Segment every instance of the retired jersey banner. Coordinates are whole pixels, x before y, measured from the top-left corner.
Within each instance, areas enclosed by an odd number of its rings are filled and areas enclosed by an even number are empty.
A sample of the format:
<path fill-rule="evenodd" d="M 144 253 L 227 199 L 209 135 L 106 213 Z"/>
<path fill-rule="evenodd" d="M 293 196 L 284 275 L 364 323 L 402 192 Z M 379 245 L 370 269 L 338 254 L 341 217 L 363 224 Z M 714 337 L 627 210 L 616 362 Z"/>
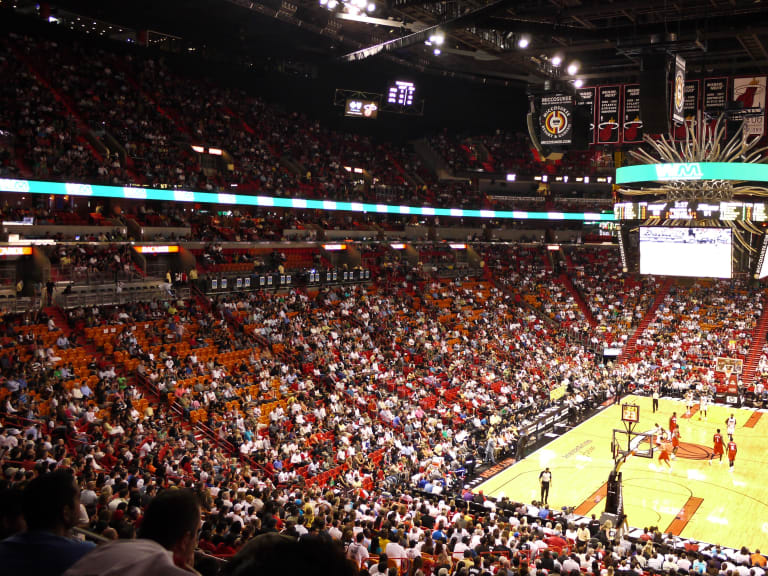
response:
<path fill-rule="evenodd" d="M 703 114 L 702 123 L 705 130 L 709 133 L 713 130 L 719 116 L 727 109 L 728 101 L 728 78 L 723 77 L 721 78 L 708 78 L 703 81 L 702 108 Z"/>
<path fill-rule="evenodd" d="M 689 126 L 693 129 L 694 135 L 698 136 L 699 127 L 699 80 L 685 81 L 684 92 L 684 97 L 683 114 L 685 121 L 683 124 L 676 124 L 673 128 L 673 134 L 675 139 L 680 140 L 684 140 Z"/>
<path fill-rule="evenodd" d="M 541 97 L 540 128 L 540 145 L 567 145 L 572 143 L 573 123 L 573 101 L 571 95 L 558 94 Z"/>
<path fill-rule="evenodd" d="M 673 83 L 672 112 L 672 118 L 675 123 L 680 124 L 684 123 L 685 78 L 686 66 L 685 59 L 679 55 L 675 55 L 675 71 Z"/>
<path fill-rule="evenodd" d="M 620 135 L 620 109 L 620 86 L 601 86 L 599 89 L 599 99 L 597 119 L 597 144 L 605 144 L 618 143 Z"/>
<path fill-rule="evenodd" d="M 589 118 L 589 132 L 587 138 L 588 144 L 595 144 L 595 111 L 596 91 L 596 87 L 588 87 L 586 88 L 581 88 L 576 90 L 577 97 L 575 103 L 576 106 L 584 109 L 586 113 L 583 115 Z"/>
<path fill-rule="evenodd" d="M 732 89 L 731 108 L 735 111 L 731 119 L 735 121 L 745 120 L 744 136 L 763 135 L 765 126 L 766 84 L 766 76 L 758 76 L 756 77 L 740 77 L 732 79 Z"/>
<path fill-rule="evenodd" d="M 623 85 L 624 94 L 623 99 L 624 103 L 623 110 L 622 139 L 623 143 L 634 143 L 641 142 L 643 138 L 643 124 L 640 115 L 640 86 L 637 84 Z"/>

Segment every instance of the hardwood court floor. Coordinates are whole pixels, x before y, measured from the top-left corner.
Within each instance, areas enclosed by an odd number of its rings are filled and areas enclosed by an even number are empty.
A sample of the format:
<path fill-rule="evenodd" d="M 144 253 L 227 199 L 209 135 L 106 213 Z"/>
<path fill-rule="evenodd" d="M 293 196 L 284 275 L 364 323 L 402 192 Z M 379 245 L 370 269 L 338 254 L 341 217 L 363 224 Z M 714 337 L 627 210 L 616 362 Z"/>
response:
<path fill-rule="evenodd" d="M 654 460 L 632 457 L 622 466 L 625 510 L 631 527 L 656 526 L 665 533 L 671 530 L 682 537 L 733 547 L 745 546 L 768 551 L 768 413 L 709 405 L 707 421 L 700 421 L 697 412 L 690 418 L 684 417 L 686 408 L 683 402 L 661 399 L 658 413 L 652 414 L 651 398 L 630 396 L 623 402 L 639 404 L 641 417 L 635 432 L 650 431 L 657 422 L 667 429 L 672 412 L 676 410 L 681 431 L 681 446 L 670 473 L 654 453 Z M 600 514 L 604 509 L 605 483 L 613 466 L 610 449 L 613 428 L 622 429 L 619 405 L 614 405 L 476 487 L 489 496 L 505 495 L 514 500 L 529 502 L 540 499 L 538 473 L 549 465 L 553 475 L 549 501 L 551 507 L 575 506 L 580 514 Z M 734 438 L 738 447 L 734 470 L 730 473 L 726 454 L 721 465 L 716 460 L 709 465 L 708 456 L 712 448 L 712 436 L 719 427 L 727 444 L 725 420 L 733 412 L 737 420 Z"/>

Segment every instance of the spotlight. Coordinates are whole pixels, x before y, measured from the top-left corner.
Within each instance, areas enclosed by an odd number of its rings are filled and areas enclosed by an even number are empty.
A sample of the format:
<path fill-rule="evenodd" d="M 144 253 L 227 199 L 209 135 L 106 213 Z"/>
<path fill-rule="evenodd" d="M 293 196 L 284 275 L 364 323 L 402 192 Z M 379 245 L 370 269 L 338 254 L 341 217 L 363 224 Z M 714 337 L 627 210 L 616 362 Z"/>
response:
<path fill-rule="evenodd" d="M 578 73 L 580 67 L 578 62 L 576 61 L 572 61 L 568 66 L 567 70 L 568 74 L 572 76 Z"/>
<path fill-rule="evenodd" d="M 517 44 L 519 48 L 523 49 L 527 48 L 530 44 L 530 38 L 531 37 L 526 34 L 520 36 L 518 40 Z"/>
<path fill-rule="evenodd" d="M 327 5 L 328 9 L 333 10 L 338 6 L 338 4 L 337 0 L 328 0 L 328 4 Z"/>
<path fill-rule="evenodd" d="M 319 4 L 322 6 L 326 6 L 328 4 L 328 0 L 319 0 Z"/>
<path fill-rule="evenodd" d="M 444 35 L 441 33 L 437 33 L 429 37 L 429 41 L 433 44 L 438 45 L 438 46 L 443 44 L 444 40 Z"/>
<path fill-rule="evenodd" d="M 376 9 L 376 5 L 373 3 L 369 3 L 367 6 L 367 10 L 369 13 L 373 13 Z"/>
<path fill-rule="evenodd" d="M 441 54 L 441 50 L 439 48 L 435 48 L 433 52 L 435 56 L 439 56 Z"/>
<path fill-rule="evenodd" d="M 551 64 L 555 67 L 559 67 L 562 63 L 562 57 L 559 55 L 554 55 L 551 60 Z"/>
<path fill-rule="evenodd" d="M 581 88 L 583 85 L 583 80 L 579 78 L 576 78 L 573 83 L 576 88 Z"/>

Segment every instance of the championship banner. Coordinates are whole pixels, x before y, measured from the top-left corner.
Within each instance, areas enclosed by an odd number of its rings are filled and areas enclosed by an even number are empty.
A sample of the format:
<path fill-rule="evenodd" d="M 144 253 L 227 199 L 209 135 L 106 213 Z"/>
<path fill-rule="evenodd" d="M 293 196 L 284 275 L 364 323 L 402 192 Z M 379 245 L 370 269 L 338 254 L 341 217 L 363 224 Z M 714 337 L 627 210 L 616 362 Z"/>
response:
<path fill-rule="evenodd" d="M 619 122 L 620 92 L 619 86 L 601 86 L 599 89 L 599 99 L 597 121 L 597 144 L 610 144 L 619 142 L 619 130 L 620 126 Z"/>
<path fill-rule="evenodd" d="M 732 88 L 731 109 L 735 111 L 730 119 L 739 122 L 744 120 L 744 136 L 763 135 L 765 131 L 766 75 L 756 77 L 741 77 L 732 79 Z"/>
<path fill-rule="evenodd" d="M 703 115 L 702 122 L 707 134 L 713 131 L 718 117 L 726 110 L 728 102 L 728 78 L 724 77 L 720 78 L 708 78 L 703 81 L 702 107 Z"/>
<path fill-rule="evenodd" d="M 698 115 L 699 113 L 699 80 L 685 81 L 683 114 L 685 118 L 685 123 L 673 125 L 673 135 L 676 140 L 684 140 L 689 126 L 693 128 L 694 133 L 697 137 L 700 128 Z"/>
<path fill-rule="evenodd" d="M 568 145 L 572 143 L 573 123 L 573 103 L 571 95 L 558 94 L 541 97 L 540 120 L 540 145 Z"/>
<path fill-rule="evenodd" d="M 641 142 L 643 138 L 643 124 L 640 115 L 640 86 L 637 84 L 623 85 L 623 97 L 624 105 L 623 110 L 622 141 L 625 143 L 634 143 Z"/>
<path fill-rule="evenodd" d="M 586 88 L 576 89 L 577 97 L 575 102 L 575 106 L 584 108 L 586 112 L 584 115 L 590 119 L 589 132 L 587 140 L 588 144 L 595 144 L 595 111 L 596 89 L 595 87 L 588 87 Z"/>
<path fill-rule="evenodd" d="M 685 121 L 684 112 L 685 88 L 685 78 L 686 66 L 685 59 L 679 55 L 675 55 L 675 71 L 673 83 L 672 116 L 674 123 L 681 124 Z"/>

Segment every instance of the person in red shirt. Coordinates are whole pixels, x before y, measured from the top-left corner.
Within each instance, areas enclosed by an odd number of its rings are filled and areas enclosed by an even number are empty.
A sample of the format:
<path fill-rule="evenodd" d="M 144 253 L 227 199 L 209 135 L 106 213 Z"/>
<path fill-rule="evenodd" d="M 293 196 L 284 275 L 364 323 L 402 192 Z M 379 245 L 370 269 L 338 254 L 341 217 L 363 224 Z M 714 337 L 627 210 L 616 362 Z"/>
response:
<path fill-rule="evenodd" d="M 737 452 L 737 445 L 732 438 L 727 445 L 728 458 L 729 462 L 729 471 L 733 471 L 734 462 Z"/>
<path fill-rule="evenodd" d="M 670 455 L 671 447 L 670 442 L 666 439 L 664 439 L 661 444 L 660 454 L 658 459 L 659 463 L 664 462 L 671 471 Z"/>
<path fill-rule="evenodd" d="M 677 417 L 676 412 L 673 412 L 673 413 L 669 420 L 669 428 L 670 434 L 674 432 L 674 430 L 678 427 L 677 424 Z"/>
<path fill-rule="evenodd" d="M 680 430 L 677 426 L 671 433 L 672 455 L 672 459 L 676 459 L 676 455 L 679 447 L 680 441 Z"/>
<path fill-rule="evenodd" d="M 716 432 L 713 436 L 713 452 L 710 456 L 709 462 L 710 466 L 712 459 L 718 455 L 720 463 L 722 462 L 723 452 L 723 438 L 720 432 L 719 427 Z"/>

